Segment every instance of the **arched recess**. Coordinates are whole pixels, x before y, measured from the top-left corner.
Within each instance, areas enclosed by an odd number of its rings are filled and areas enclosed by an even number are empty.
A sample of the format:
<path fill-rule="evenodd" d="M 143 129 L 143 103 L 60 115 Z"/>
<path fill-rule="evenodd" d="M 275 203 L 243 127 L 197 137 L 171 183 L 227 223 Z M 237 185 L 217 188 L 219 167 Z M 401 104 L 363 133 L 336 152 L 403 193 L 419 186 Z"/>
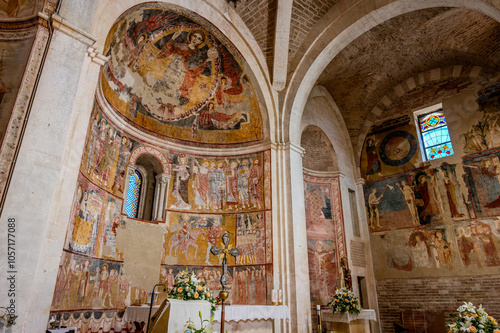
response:
<path fill-rule="evenodd" d="M 367 4 L 363 10 L 353 10 L 349 6 L 346 12 L 352 13 L 351 16 L 345 15 L 342 19 L 332 20 L 332 23 L 319 33 L 317 38 L 304 55 L 289 82 L 284 104 L 285 114 L 281 123 L 283 131 L 282 140 L 298 144 L 300 140 L 299 131 L 302 116 L 308 97 L 318 78 L 334 57 L 346 46 L 364 33 L 377 25 L 402 14 L 417 10 L 436 7 L 463 7 L 480 12 L 500 22 L 500 10 L 482 0 L 475 0 L 454 4 L 444 0 L 427 0 L 415 2 L 397 0 L 385 5 Z M 356 4 L 356 8 L 362 8 L 361 4 Z"/>
<path fill-rule="evenodd" d="M 168 170 L 168 165 L 165 165 L 166 159 L 160 152 L 155 149 L 148 147 L 138 147 L 148 149 L 149 151 L 134 155 L 139 149 L 134 150 L 131 156 L 130 162 L 127 166 L 127 177 L 125 181 L 125 186 L 124 197 L 126 201 L 121 211 L 126 215 L 143 220 L 163 221 L 164 217 L 165 202 L 167 195 L 168 181 L 170 178 L 170 173 L 164 171 Z M 134 192 L 135 188 L 129 188 L 130 184 L 130 179 L 137 171 L 141 176 L 141 186 L 140 193 L 138 198 L 134 198 Z M 128 208 L 133 200 L 138 200 L 137 214 L 134 217 L 129 215 Z M 158 156 L 164 157 L 160 160 Z M 150 151 L 157 154 L 151 154 Z"/>
<path fill-rule="evenodd" d="M 366 221 L 366 217 L 363 209 L 364 205 L 362 181 L 357 173 L 353 150 L 346 126 L 337 106 L 326 89 L 321 86 L 315 86 L 308 97 L 305 106 L 300 125 L 301 147 L 306 151 L 303 160 L 303 174 L 291 176 L 302 179 L 304 186 L 304 203 L 297 202 L 303 199 L 292 196 L 293 205 L 303 205 L 305 209 L 304 222 L 307 233 L 307 243 L 310 263 L 314 258 L 314 254 L 335 247 L 335 269 L 339 270 L 341 257 L 346 257 L 352 273 L 352 281 L 353 289 L 356 293 L 364 298 L 364 306 L 377 309 L 377 300 L 374 275 L 371 259 L 353 250 L 353 246 L 357 248 L 369 247 L 369 234 Z M 318 271 L 313 265 L 309 265 L 309 271 L 311 294 L 311 305 L 320 304 L 322 299 L 315 299 L 314 291 L 322 287 L 315 282 L 321 277 L 313 275 Z M 319 168 L 315 168 L 308 160 L 308 151 L 310 147 L 314 147 L 309 156 L 331 156 L 332 167 L 328 167 L 324 162 Z M 316 206 L 316 211 L 320 213 L 315 215 L 313 202 L 320 197 L 330 204 L 323 207 Z M 311 225 L 319 222 L 331 229 L 318 233 Z M 338 276 L 328 283 L 341 287 L 341 282 Z M 294 213 L 294 220 L 300 221 L 302 217 Z M 332 217 L 332 222 L 328 225 L 326 217 Z M 311 222 L 317 216 L 316 222 Z M 322 158 L 328 161 L 327 157 Z"/>
<path fill-rule="evenodd" d="M 276 101 L 273 95 L 269 72 L 266 62 L 265 57 L 252 34 L 245 24 L 231 6 L 223 0 L 213 1 L 199 1 L 195 2 L 184 0 L 171 0 L 164 2 L 166 6 L 174 7 L 177 6 L 191 11 L 201 16 L 218 28 L 234 45 L 241 53 L 256 80 L 255 88 L 260 90 L 264 104 L 261 109 L 266 112 L 269 123 L 269 137 L 273 142 L 276 135 L 275 131 L 277 119 L 276 108 Z M 91 30 L 91 35 L 96 38 L 96 49 L 102 53 L 104 49 L 107 36 L 112 27 L 120 16 L 135 6 L 152 1 L 138 0 L 113 0 L 106 3 L 101 2 L 97 10 L 98 15 L 94 21 Z"/>

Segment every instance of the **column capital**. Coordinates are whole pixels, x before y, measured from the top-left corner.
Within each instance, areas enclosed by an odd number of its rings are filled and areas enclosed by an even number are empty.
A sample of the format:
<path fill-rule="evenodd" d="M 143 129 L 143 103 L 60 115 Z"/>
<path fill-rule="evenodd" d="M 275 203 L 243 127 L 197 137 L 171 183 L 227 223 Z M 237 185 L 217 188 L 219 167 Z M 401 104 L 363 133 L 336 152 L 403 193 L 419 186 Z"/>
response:
<path fill-rule="evenodd" d="M 155 177 L 156 181 L 164 185 L 171 179 L 171 175 L 163 173 L 164 174 L 160 174 Z"/>
<path fill-rule="evenodd" d="M 281 151 L 286 150 L 290 150 L 298 154 L 303 157 L 305 154 L 305 149 L 300 146 L 290 142 L 285 142 L 287 143 L 272 143 L 271 145 L 271 149 L 275 150 L 279 150 Z"/>
<path fill-rule="evenodd" d="M 133 164 L 129 164 L 131 163 L 127 164 L 127 175 L 128 177 L 132 176 L 135 172 L 136 170 L 136 166 Z"/>
<path fill-rule="evenodd" d="M 366 182 L 364 178 L 357 178 L 355 181 L 356 185 L 361 185 L 362 187 L 365 183 Z"/>
<path fill-rule="evenodd" d="M 87 49 L 87 54 L 90 59 L 91 57 L 92 62 L 96 63 L 97 65 L 102 66 L 109 60 L 109 58 L 101 54 L 93 45 L 89 45 Z"/>

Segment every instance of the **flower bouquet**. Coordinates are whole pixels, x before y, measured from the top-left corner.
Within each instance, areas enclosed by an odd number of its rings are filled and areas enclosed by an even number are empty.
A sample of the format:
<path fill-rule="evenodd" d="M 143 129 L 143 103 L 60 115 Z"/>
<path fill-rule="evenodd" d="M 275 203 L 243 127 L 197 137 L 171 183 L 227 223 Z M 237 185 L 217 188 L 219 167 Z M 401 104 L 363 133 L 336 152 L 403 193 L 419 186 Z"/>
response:
<path fill-rule="evenodd" d="M 203 283 L 195 277 L 194 273 L 190 273 L 186 271 L 181 271 L 176 278 L 173 285 L 168 292 L 168 297 L 180 300 L 206 300 L 211 303 L 213 312 L 217 309 L 215 302 L 215 299 L 205 283 Z"/>
<path fill-rule="evenodd" d="M 361 306 L 359 305 L 359 301 L 356 295 L 350 290 L 346 288 L 341 288 L 336 290 L 332 296 L 333 300 L 327 305 L 332 308 L 334 313 L 338 311 L 342 314 L 347 312 L 351 314 L 359 314 L 361 311 Z"/>
<path fill-rule="evenodd" d="M 484 310 L 481 305 L 477 308 L 471 303 L 464 302 L 464 304 L 457 309 L 458 314 L 451 314 L 451 316 L 455 318 L 455 322 L 451 324 L 446 324 L 449 330 L 448 333 L 468 332 L 487 333 L 500 333 L 500 327 L 498 324 L 497 320 L 487 314 Z"/>

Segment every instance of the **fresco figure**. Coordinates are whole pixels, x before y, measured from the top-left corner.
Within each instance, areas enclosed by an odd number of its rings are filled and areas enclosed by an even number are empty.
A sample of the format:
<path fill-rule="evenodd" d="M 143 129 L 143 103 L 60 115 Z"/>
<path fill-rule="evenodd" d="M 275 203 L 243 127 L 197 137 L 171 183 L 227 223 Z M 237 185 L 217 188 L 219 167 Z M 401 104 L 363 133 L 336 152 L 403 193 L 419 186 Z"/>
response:
<path fill-rule="evenodd" d="M 66 308 L 70 308 L 71 304 L 70 302 L 71 294 L 71 290 L 72 280 L 73 278 L 76 274 L 76 263 L 75 259 L 71 259 L 71 263 L 66 268 L 65 276 L 65 280 L 63 288 L 63 295 L 62 306 Z"/>
<path fill-rule="evenodd" d="M 176 201 L 172 207 L 179 209 L 190 209 L 189 198 L 188 188 L 190 175 L 187 157 L 183 154 L 178 155 L 178 164 L 172 169 L 175 173 L 175 179 L 173 195 Z"/>
<path fill-rule="evenodd" d="M 414 267 L 417 268 L 427 268 L 431 266 L 429 257 L 428 248 L 425 242 L 425 239 L 422 233 L 418 232 L 410 236 L 410 243 L 411 251 L 413 259 Z"/>
<path fill-rule="evenodd" d="M 101 119 L 99 131 L 99 135 L 97 136 L 95 154 L 94 171 L 100 181 L 101 178 L 98 176 L 101 174 L 103 159 L 104 161 L 105 153 L 106 142 L 107 130 L 108 126 L 105 120 Z"/>
<path fill-rule="evenodd" d="M 118 156 L 118 160 L 117 167 L 115 175 L 114 184 L 114 189 L 123 194 L 123 189 L 126 169 L 126 165 L 131 152 L 130 144 L 130 140 L 125 136 L 121 136 L 120 141 L 120 146 Z"/>
<path fill-rule="evenodd" d="M 483 160 L 483 165 L 481 169 L 481 177 L 482 187 L 487 190 L 488 198 L 488 205 L 498 199 L 500 192 L 500 183 L 497 177 L 497 171 L 493 165 L 491 159 L 487 158 L 488 159 Z M 493 206 L 489 208 L 494 208 Z"/>
<path fill-rule="evenodd" d="M 101 277 L 100 272 L 100 268 L 98 267 L 96 267 L 96 273 L 95 275 L 90 277 L 90 281 L 93 281 L 93 286 L 92 293 L 87 303 L 87 307 L 91 305 L 93 300 L 99 297 L 100 279 Z"/>
<path fill-rule="evenodd" d="M 77 301 L 78 307 L 83 307 L 88 285 L 90 274 L 90 261 L 86 260 L 81 269 L 81 272 L 79 285 L 77 295 Z"/>
<path fill-rule="evenodd" d="M 417 184 L 415 187 L 415 193 L 416 205 L 421 225 L 425 225 L 431 223 L 432 218 L 439 213 L 439 207 L 434 193 L 434 189 L 430 186 L 426 175 L 422 174 L 417 177 Z"/>
<path fill-rule="evenodd" d="M 475 246 L 473 241 L 470 237 L 470 235 L 466 235 L 464 227 L 459 227 L 456 229 L 457 237 L 457 244 L 459 251 L 460 257 L 463 264 L 466 267 L 470 266 L 473 262 L 473 258 L 475 253 Z M 477 260 L 476 263 L 480 264 Z"/>
<path fill-rule="evenodd" d="M 379 196 L 377 198 L 377 193 L 376 195 L 377 189 L 373 187 L 368 199 L 369 206 L 370 220 L 370 228 L 374 229 L 376 225 L 377 228 L 381 228 L 380 221 L 378 206 L 380 203 L 381 198 L 383 197 L 383 193 Z M 376 220 L 376 224 L 374 227 L 374 216 Z"/>
<path fill-rule="evenodd" d="M 366 174 L 368 176 L 375 175 L 382 176 L 381 171 L 381 164 L 377 150 L 376 145 L 373 139 L 369 138 L 367 141 L 366 152 L 367 161 Z"/>
<path fill-rule="evenodd" d="M 459 218 L 464 216 L 464 214 L 460 213 L 458 203 L 457 195 L 456 191 L 456 187 L 454 183 L 450 178 L 445 176 L 444 178 L 444 182 L 446 190 L 448 202 L 450 210 L 451 216 L 454 218 Z"/>
<path fill-rule="evenodd" d="M 93 121 L 91 127 L 89 139 L 86 146 L 87 146 L 86 172 L 90 175 L 94 164 L 94 160 L 97 148 L 97 138 L 99 134 L 99 124 L 98 120 L 100 114 L 96 113 Z"/>
<path fill-rule="evenodd" d="M 332 256 L 332 252 L 324 249 L 324 242 L 321 240 L 315 240 L 315 249 L 308 248 L 310 256 L 310 274 L 312 274 L 312 278 L 310 278 L 311 284 L 311 293 L 319 304 L 326 302 L 329 296 L 329 290 L 330 282 L 329 276 L 334 264 L 334 261 Z"/>
<path fill-rule="evenodd" d="M 198 209 L 202 209 L 207 210 L 208 208 L 209 174 L 209 161 L 203 160 L 200 165 L 193 167 L 193 172 L 194 176 L 193 183 L 193 187 L 195 191 L 195 204 Z M 199 163 L 195 160 L 197 164 Z"/>
<path fill-rule="evenodd" d="M 413 225 L 419 225 L 419 221 L 416 207 L 415 202 L 415 197 L 414 193 L 412 189 L 407 183 L 404 179 L 403 181 L 402 179 L 401 184 L 397 183 L 396 184 L 403 194 L 404 197 L 412 218 L 412 221 Z"/>
<path fill-rule="evenodd" d="M 215 218 L 212 223 L 212 226 L 208 229 L 207 234 L 207 243 L 208 241 L 205 264 L 211 265 L 210 260 L 209 262 L 210 256 L 210 251 L 211 247 L 217 244 L 217 240 L 222 236 L 223 230 L 220 226 L 220 222 L 218 218 Z M 221 259 L 219 256 L 219 264 L 221 264 Z"/>
<path fill-rule="evenodd" d="M 173 34 L 171 38 L 160 51 L 157 56 L 158 59 L 165 58 L 170 58 L 171 62 L 164 71 L 164 76 L 167 85 L 166 92 L 175 92 L 180 91 L 179 101 L 179 105 L 187 104 L 190 100 L 191 90 L 198 78 L 207 66 L 208 62 L 214 61 L 218 55 L 216 48 L 210 48 L 207 52 L 207 58 L 200 64 L 194 66 L 189 62 L 198 50 L 201 44 L 205 43 L 207 39 L 206 33 L 199 29 L 190 31 L 187 36 L 187 42 L 177 42 L 176 40 L 185 29 L 181 28 Z"/>
<path fill-rule="evenodd" d="M 266 287 L 265 274 L 263 270 L 261 269 L 256 269 L 255 276 L 255 304 L 258 305 L 266 305 Z"/>
<path fill-rule="evenodd" d="M 243 159 L 239 167 L 238 172 L 237 191 L 238 189 L 238 201 L 240 206 L 244 209 L 249 207 L 249 182 L 250 174 L 249 159 Z"/>
<path fill-rule="evenodd" d="M 212 177 L 212 194 L 211 192 L 212 202 L 214 207 L 216 211 L 223 209 L 224 200 L 226 188 L 226 180 L 223 168 L 225 165 L 225 161 L 217 161 L 216 164 L 216 168 L 213 172 Z"/>
<path fill-rule="evenodd" d="M 225 171 L 227 191 L 227 197 L 226 202 L 229 204 L 236 204 L 238 199 L 238 162 L 234 160 L 229 163 L 228 164 Z"/>
<path fill-rule="evenodd" d="M 258 157 L 253 160 L 252 168 L 251 166 L 250 171 L 250 176 L 249 180 L 250 190 L 250 195 L 252 206 L 251 207 L 261 209 L 262 197 L 261 179 L 263 174 L 261 165 L 261 159 Z"/>
<path fill-rule="evenodd" d="M 474 235 L 478 241 L 481 247 L 483 254 L 484 261 L 485 266 L 489 267 L 494 266 L 500 266 L 500 259 L 495 244 L 494 235 L 492 234 L 490 226 L 486 224 L 481 223 L 476 226 L 476 232 Z"/>
<path fill-rule="evenodd" d="M 453 268 L 452 258 L 452 254 L 451 250 L 450 245 L 445 239 L 444 241 L 444 232 L 441 230 L 437 230 L 434 232 L 435 238 L 434 243 L 437 253 L 437 258 L 440 264 L 440 267 L 446 265 L 447 265 L 449 269 Z"/>

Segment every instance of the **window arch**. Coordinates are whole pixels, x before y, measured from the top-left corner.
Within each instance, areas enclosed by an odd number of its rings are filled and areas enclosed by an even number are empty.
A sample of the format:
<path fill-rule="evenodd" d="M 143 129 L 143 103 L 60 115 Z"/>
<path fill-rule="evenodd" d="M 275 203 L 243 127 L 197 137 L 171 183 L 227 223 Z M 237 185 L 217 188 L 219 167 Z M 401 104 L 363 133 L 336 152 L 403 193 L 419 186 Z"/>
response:
<path fill-rule="evenodd" d="M 454 153 L 445 115 L 441 104 L 415 112 L 417 122 L 420 134 L 420 138 L 422 146 L 423 156 L 427 161 L 453 155 Z"/>
<path fill-rule="evenodd" d="M 124 213 L 129 217 L 152 221 L 163 220 L 164 200 L 167 188 L 166 183 L 168 178 L 163 173 L 163 168 L 161 162 L 155 156 L 148 154 L 141 154 L 134 163 L 128 166 L 129 169 L 127 183 L 127 192 L 125 198 Z"/>

